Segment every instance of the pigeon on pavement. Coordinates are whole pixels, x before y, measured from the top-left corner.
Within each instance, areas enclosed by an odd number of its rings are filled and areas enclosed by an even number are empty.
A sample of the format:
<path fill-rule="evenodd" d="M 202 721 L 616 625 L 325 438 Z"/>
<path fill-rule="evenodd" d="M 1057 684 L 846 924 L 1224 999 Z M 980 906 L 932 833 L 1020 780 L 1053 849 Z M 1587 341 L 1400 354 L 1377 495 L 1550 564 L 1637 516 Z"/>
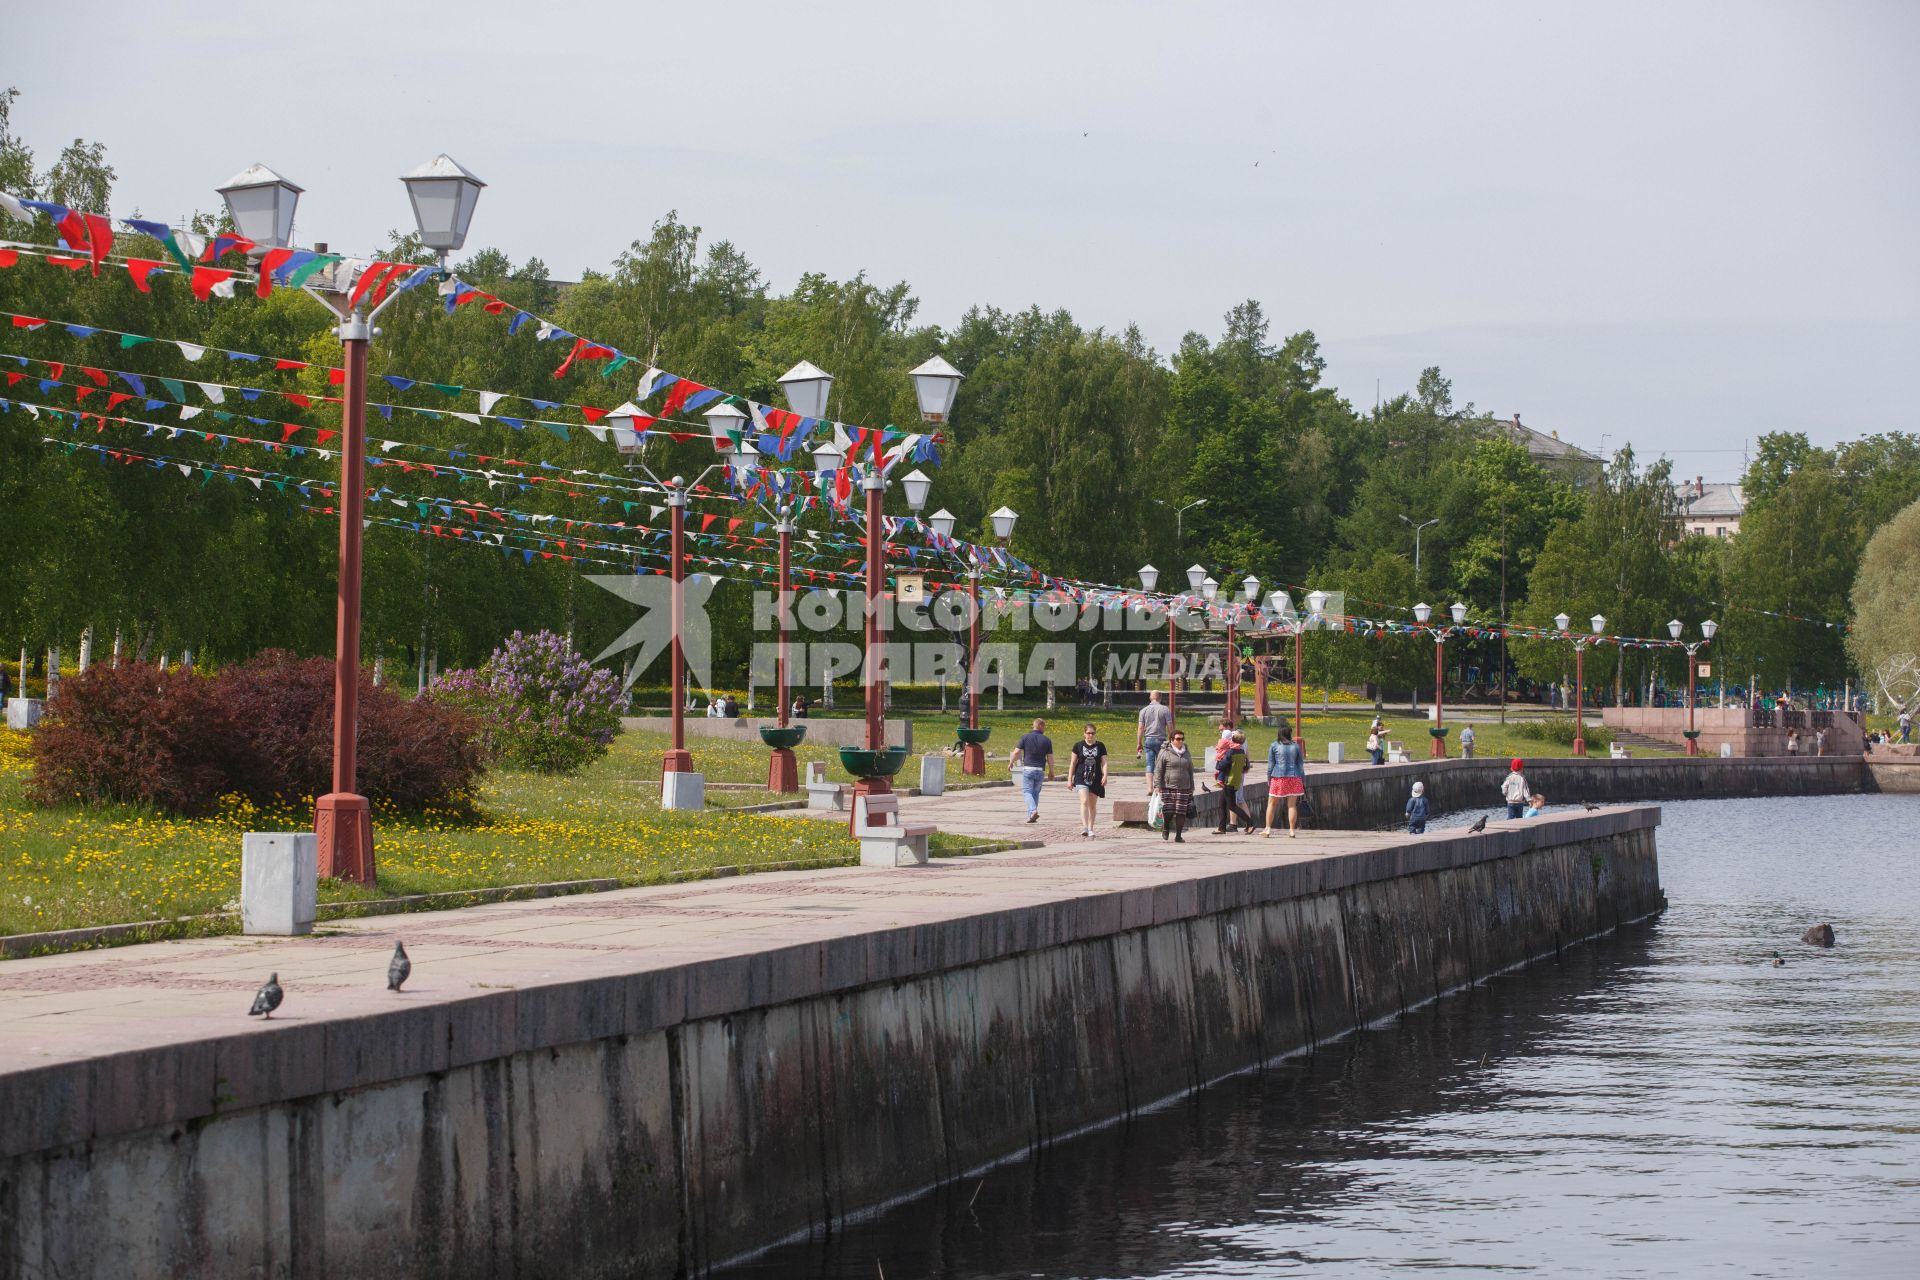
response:
<path fill-rule="evenodd" d="M 279 1007 L 282 1002 L 284 993 L 277 980 L 277 972 L 270 975 L 268 982 L 259 989 L 249 1011 L 249 1016 L 263 1015 L 270 1018 L 272 1012 Z"/>
<path fill-rule="evenodd" d="M 1483 814 L 1467 829 L 1469 834 L 1476 834 L 1484 831 L 1488 821 L 1487 816 Z"/>
<path fill-rule="evenodd" d="M 398 991 L 410 975 L 411 963 L 401 942 L 397 940 L 395 949 L 387 972 L 388 990 Z"/>
<path fill-rule="evenodd" d="M 1595 811 L 1602 806 L 1587 800 L 1584 804 L 1584 810 L 1590 812 Z"/>

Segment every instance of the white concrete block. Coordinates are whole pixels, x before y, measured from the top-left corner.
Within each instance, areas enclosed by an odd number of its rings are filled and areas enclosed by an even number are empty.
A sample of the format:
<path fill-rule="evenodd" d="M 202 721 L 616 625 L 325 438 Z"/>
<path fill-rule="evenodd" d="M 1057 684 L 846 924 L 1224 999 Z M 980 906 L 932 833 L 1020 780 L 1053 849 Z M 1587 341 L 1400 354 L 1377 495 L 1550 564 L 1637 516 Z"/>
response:
<path fill-rule="evenodd" d="M 1733 744 L 1730 742 L 1721 742 L 1719 753 L 1722 758 L 1731 758 L 1733 755 Z"/>
<path fill-rule="evenodd" d="M 944 794 L 947 759 L 944 754 L 928 754 L 921 756 L 919 790 L 923 796 L 938 796 Z"/>
<path fill-rule="evenodd" d="M 1330 741 L 1327 746 L 1327 755 L 1328 763 L 1337 765 L 1344 763 L 1344 743 L 1339 741 Z"/>
<path fill-rule="evenodd" d="M 661 807 L 666 810 L 685 810 L 698 811 L 704 809 L 704 775 L 699 773 L 670 772 L 662 774 Z"/>
<path fill-rule="evenodd" d="M 43 700 L 15 697 L 7 699 L 6 708 L 6 724 L 9 729 L 23 731 L 35 727 L 40 721 L 43 708 Z"/>
<path fill-rule="evenodd" d="M 243 931 L 248 934 L 299 935 L 310 933 L 316 916 L 317 896 L 317 838 L 313 832 L 246 833 L 243 837 L 242 894 Z"/>

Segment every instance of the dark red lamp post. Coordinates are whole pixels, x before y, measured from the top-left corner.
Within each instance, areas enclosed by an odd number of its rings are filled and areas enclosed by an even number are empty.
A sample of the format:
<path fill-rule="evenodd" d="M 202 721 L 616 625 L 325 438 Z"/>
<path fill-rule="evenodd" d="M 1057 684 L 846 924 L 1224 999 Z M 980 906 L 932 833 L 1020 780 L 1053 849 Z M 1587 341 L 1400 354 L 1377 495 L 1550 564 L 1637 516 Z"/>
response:
<path fill-rule="evenodd" d="M 1594 640 L 1584 636 L 1572 636 L 1576 656 L 1574 756 L 1585 756 L 1587 752 L 1584 737 L 1583 713 L 1584 677 L 1584 651 Z M 1594 615 L 1589 621 L 1594 638 L 1599 636 L 1605 628 L 1606 620 L 1603 615 Z M 1553 625 L 1564 634 L 1570 634 L 1569 628 L 1571 619 L 1564 612 L 1555 616 Z"/>
<path fill-rule="evenodd" d="M 1688 720 L 1687 729 L 1684 735 L 1686 743 L 1686 756 L 1698 756 L 1698 731 L 1695 724 L 1696 686 L 1697 667 L 1696 656 L 1698 651 L 1711 641 L 1717 630 L 1717 622 L 1710 619 L 1701 623 L 1702 641 L 1682 645 L 1687 657 L 1688 677 L 1688 689 L 1687 700 Z M 1684 624 L 1676 619 L 1669 622 L 1668 626 L 1671 638 L 1678 643 L 1684 630 Z"/>
<path fill-rule="evenodd" d="M 379 305 L 353 304 L 337 276 L 327 276 L 302 287 L 336 315 L 343 354 L 341 476 L 338 503 L 340 521 L 331 791 L 316 800 L 315 819 L 319 876 L 373 884 L 375 873 L 369 804 L 356 790 L 358 696 L 361 631 L 362 542 L 365 496 L 365 422 L 369 348 L 377 315 L 401 295 L 393 291 Z M 443 268 L 447 254 L 463 246 L 483 182 L 444 154 L 402 176 L 410 194 L 422 245 L 437 252 Z M 262 250 L 291 247 L 295 207 L 302 189 L 257 163 L 219 189 L 236 229 Z"/>
<path fill-rule="evenodd" d="M 1433 629 L 1432 638 L 1435 643 L 1435 690 L 1434 721 L 1430 731 L 1432 758 L 1445 758 L 1444 693 L 1444 648 L 1447 637 L 1464 624 L 1467 608 L 1466 604 L 1457 602 L 1450 607 L 1453 627 L 1440 626 Z M 1414 607 L 1415 620 L 1424 626 L 1432 616 L 1430 606 L 1421 602 Z"/>

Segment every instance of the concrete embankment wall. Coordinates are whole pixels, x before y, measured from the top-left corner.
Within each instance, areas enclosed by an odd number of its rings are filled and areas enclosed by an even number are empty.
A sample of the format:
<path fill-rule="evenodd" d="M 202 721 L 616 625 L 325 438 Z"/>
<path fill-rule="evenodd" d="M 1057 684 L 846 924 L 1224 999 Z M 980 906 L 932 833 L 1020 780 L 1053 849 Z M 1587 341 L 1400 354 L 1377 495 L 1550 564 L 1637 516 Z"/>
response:
<path fill-rule="evenodd" d="M 1794 759 L 1612 758 L 1542 758 L 1523 761 L 1527 781 L 1553 805 L 1582 803 L 1611 804 L 1666 800 L 1743 798 L 1753 796 L 1849 794 L 1877 790 L 1874 775 L 1859 756 Z M 1314 810 L 1310 825 L 1318 829 L 1379 830 L 1404 825 L 1405 806 L 1414 781 L 1424 781 L 1431 814 L 1478 809 L 1504 817 L 1500 786 L 1510 767 L 1510 758 L 1430 759 L 1317 773 L 1310 767 L 1307 785 Z M 1264 821 L 1267 785 L 1263 777 L 1243 787 L 1243 796 L 1257 821 Z M 1219 794 L 1210 792 L 1195 796 L 1196 824 L 1217 822 Z M 1115 804 L 1116 820 L 1145 820 L 1145 800 Z M 1255 756 L 1264 761 L 1264 746 L 1256 746 Z"/>
<path fill-rule="evenodd" d="M 1483 834 L 1359 842 L 1356 851 L 836 938 L 589 982 L 488 992 L 427 1008 L 64 1063 L 0 1078 L 0 1276 L 669 1276 L 692 1273 L 798 1233 L 826 1231 L 855 1214 L 1349 1031 L 1660 909 L 1654 808 L 1540 820 Z"/>

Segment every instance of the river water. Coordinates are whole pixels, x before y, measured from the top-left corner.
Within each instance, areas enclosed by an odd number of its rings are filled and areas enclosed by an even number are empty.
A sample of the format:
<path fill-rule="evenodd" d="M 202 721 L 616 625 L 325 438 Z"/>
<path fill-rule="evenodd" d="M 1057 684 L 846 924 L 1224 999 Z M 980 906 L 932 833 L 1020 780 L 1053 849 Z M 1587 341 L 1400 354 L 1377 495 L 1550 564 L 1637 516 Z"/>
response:
<path fill-rule="evenodd" d="M 1671 906 L 1656 920 L 1429 1005 L 1396 1023 L 1225 1082 L 1122 1126 L 1101 1130 L 856 1224 L 838 1239 L 783 1248 L 725 1273 L 732 1280 L 763 1277 L 976 1278 L 1347 1276 L 1448 1271 L 1590 1276 L 1920 1276 L 1920 796 L 1849 796 L 1666 804 L 1659 838 L 1662 878 Z M 1826 953 L 1797 941 L 1808 924 L 1833 923 L 1840 946 Z"/>

